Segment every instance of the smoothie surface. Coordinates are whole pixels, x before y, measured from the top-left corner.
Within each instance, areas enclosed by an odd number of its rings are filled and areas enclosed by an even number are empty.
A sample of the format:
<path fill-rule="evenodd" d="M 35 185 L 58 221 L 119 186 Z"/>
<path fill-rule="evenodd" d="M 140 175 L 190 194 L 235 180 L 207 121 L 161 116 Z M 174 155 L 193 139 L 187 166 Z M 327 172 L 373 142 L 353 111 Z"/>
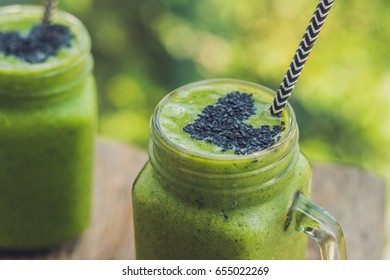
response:
<path fill-rule="evenodd" d="M 0 31 L 0 52 L 7 56 L 13 56 L 19 59 L 27 62 L 31 64 L 42 63 L 52 56 L 56 56 L 57 52 L 62 49 L 71 47 L 71 41 L 73 36 L 67 26 L 58 24 L 48 24 L 36 23 L 27 34 L 12 30 L 13 31 Z"/>
<path fill-rule="evenodd" d="M 231 156 L 235 154 L 233 150 L 224 148 L 215 144 L 193 138 L 182 129 L 195 122 L 206 106 L 212 106 L 216 104 L 220 98 L 224 98 L 230 93 L 240 93 L 251 94 L 254 101 L 254 114 L 241 122 L 253 126 L 253 128 L 259 128 L 267 124 L 272 129 L 273 126 L 279 126 L 284 125 L 285 129 L 289 124 L 289 120 L 288 116 L 285 112 L 279 117 L 272 116 L 269 111 L 269 108 L 274 96 L 272 92 L 268 89 L 244 83 L 226 83 L 220 82 L 204 84 L 193 87 L 189 86 L 180 88 L 163 101 L 159 108 L 158 125 L 161 131 L 162 137 L 172 144 L 180 149 L 190 153 L 207 155 L 214 154 Z M 283 137 L 285 130 L 280 132 L 276 138 Z"/>
<path fill-rule="evenodd" d="M 21 68 L 26 75 L 32 74 L 36 71 L 40 71 L 52 68 L 52 66 L 57 66 L 63 62 L 66 63 L 71 58 L 76 56 L 80 51 L 80 49 L 89 48 L 89 39 L 80 34 L 86 32 L 77 20 L 71 16 L 60 11 L 57 11 L 57 15 L 53 20 L 52 26 L 56 26 L 49 31 L 57 34 L 59 30 L 55 30 L 59 25 L 69 29 L 69 34 L 72 38 L 67 43 L 45 59 L 38 63 L 31 63 L 14 55 L 8 55 L 0 45 L 0 69 L 6 73 L 14 73 L 19 74 Z M 3 9 L 0 15 L 0 35 L 4 36 L 4 34 L 15 33 L 26 39 L 34 28 L 37 30 L 37 26 L 41 23 L 42 11 L 40 7 L 27 6 L 24 10 L 17 5 L 17 9 L 11 6 Z M 43 37 L 50 35 L 45 31 L 41 33 Z"/>

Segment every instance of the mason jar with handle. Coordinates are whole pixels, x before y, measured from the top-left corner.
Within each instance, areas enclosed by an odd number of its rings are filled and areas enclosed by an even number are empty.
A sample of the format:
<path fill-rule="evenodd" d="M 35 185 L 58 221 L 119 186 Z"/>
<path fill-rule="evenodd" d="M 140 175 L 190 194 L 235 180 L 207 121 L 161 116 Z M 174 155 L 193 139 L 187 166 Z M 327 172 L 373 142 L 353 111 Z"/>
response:
<path fill-rule="evenodd" d="M 96 125 L 96 95 L 95 84 L 92 72 L 93 60 L 90 51 L 90 38 L 84 25 L 76 18 L 65 12 L 57 11 L 53 19 L 53 24 L 60 24 L 68 27 L 72 35 L 71 44 L 39 63 L 31 63 L 10 55 L 0 52 L 0 249 L 26 250 L 50 247 L 78 236 L 86 229 L 91 218 L 93 156 Z M 0 31 L 3 35 L 9 32 L 18 32 L 25 37 L 33 26 L 42 22 L 43 7 L 25 6 L 7 6 L 0 9 Z"/>
<path fill-rule="evenodd" d="M 338 223 L 326 212 L 308 199 L 310 195 L 311 169 L 307 159 L 300 152 L 298 141 L 298 128 L 293 110 L 289 105 L 280 118 L 270 116 L 268 109 L 275 93 L 260 85 L 243 81 L 227 79 L 216 79 L 189 84 L 170 93 L 158 105 L 151 120 L 151 139 L 149 149 L 149 160 L 134 183 L 132 196 L 133 202 L 137 259 L 304 259 L 306 250 L 306 234 L 317 240 L 323 259 L 346 259 L 346 254 L 343 233 Z M 280 133 L 278 141 L 268 148 L 248 154 L 236 154 L 231 151 L 218 147 L 212 143 L 195 139 L 182 129 L 195 121 L 207 106 L 212 106 L 221 98 L 232 92 L 250 93 L 253 97 L 256 114 L 247 120 L 253 126 L 283 122 L 285 130 Z"/>

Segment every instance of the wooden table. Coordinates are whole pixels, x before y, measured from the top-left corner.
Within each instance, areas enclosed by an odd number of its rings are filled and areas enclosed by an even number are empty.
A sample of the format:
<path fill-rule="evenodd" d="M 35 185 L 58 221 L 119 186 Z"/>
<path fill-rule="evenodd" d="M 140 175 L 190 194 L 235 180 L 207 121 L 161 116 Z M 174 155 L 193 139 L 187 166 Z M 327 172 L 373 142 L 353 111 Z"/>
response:
<path fill-rule="evenodd" d="M 0 251 L 0 259 L 134 259 L 134 244 L 131 197 L 131 185 L 147 159 L 146 152 L 110 140 L 98 139 L 96 146 L 94 199 L 94 207 L 92 223 L 89 228 L 80 238 L 66 243 L 59 247 L 50 250 L 26 253 L 26 252 L 17 253 L 8 251 Z M 354 167 L 334 165 L 314 165 L 312 200 L 320 205 L 333 215 L 339 222 L 343 229 L 346 240 L 348 259 L 382 259 L 384 243 L 384 220 L 386 195 L 385 194 L 385 183 L 369 173 Z M 309 242 L 308 251 L 308 259 L 319 259 L 318 250 L 313 242 Z"/>

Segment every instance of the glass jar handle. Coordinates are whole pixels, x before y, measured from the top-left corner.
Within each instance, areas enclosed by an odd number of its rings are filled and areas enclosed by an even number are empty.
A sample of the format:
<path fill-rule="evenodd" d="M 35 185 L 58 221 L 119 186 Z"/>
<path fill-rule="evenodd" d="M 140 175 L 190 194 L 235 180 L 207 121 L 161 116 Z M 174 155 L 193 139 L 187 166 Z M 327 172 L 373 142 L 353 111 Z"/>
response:
<path fill-rule="evenodd" d="M 292 219 L 293 215 L 295 215 L 295 230 L 306 234 L 315 240 L 319 247 L 322 260 L 342 260 L 347 258 L 344 237 L 341 227 L 333 217 L 319 206 L 305 198 L 301 192 L 297 192 L 289 211 L 285 225 L 286 230 Z"/>

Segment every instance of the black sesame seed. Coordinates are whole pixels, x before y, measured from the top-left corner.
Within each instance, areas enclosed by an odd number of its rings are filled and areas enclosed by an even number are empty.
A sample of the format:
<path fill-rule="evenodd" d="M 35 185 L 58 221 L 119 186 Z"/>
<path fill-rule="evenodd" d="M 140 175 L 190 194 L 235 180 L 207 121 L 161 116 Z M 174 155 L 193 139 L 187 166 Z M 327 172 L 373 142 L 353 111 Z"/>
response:
<path fill-rule="evenodd" d="M 32 28 L 27 36 L 23 36 L 15 31 L 4 32 L 0 32 L 0 52 L 4 53 L 7 56 L 13 56 L 32 64 L 44 62 L 49 56 L 54 56 L 61 48 L 70 47 L 74 35 L 72 35 L 68 27 L 57 24 L 49 25 L 37 24 Z"/>
<path fill-rule="evenodd" d="M 256 111 L 252 94 L 237 92 L 228 93 L 225 97 L 219 98 L 216 104 L 206 106 L 195 122 L 184 127 L 183 130 L 191 136 L 191 138 L 208 142 L 216 145 L 222 148 L 222 153 L 230 149 L 235 155 L 242 155 L 251 153 L 271 147 L 275 142 L 280 140 L 280 132 L 284 130 L 285 123 L 281 121 L 281 125 L 276 125 L 271 128 L 269 125 L 264 125 L 259 128 L 254 128 L 252 125 L 243 123 L 243 121 L 254 115 Z"/>

